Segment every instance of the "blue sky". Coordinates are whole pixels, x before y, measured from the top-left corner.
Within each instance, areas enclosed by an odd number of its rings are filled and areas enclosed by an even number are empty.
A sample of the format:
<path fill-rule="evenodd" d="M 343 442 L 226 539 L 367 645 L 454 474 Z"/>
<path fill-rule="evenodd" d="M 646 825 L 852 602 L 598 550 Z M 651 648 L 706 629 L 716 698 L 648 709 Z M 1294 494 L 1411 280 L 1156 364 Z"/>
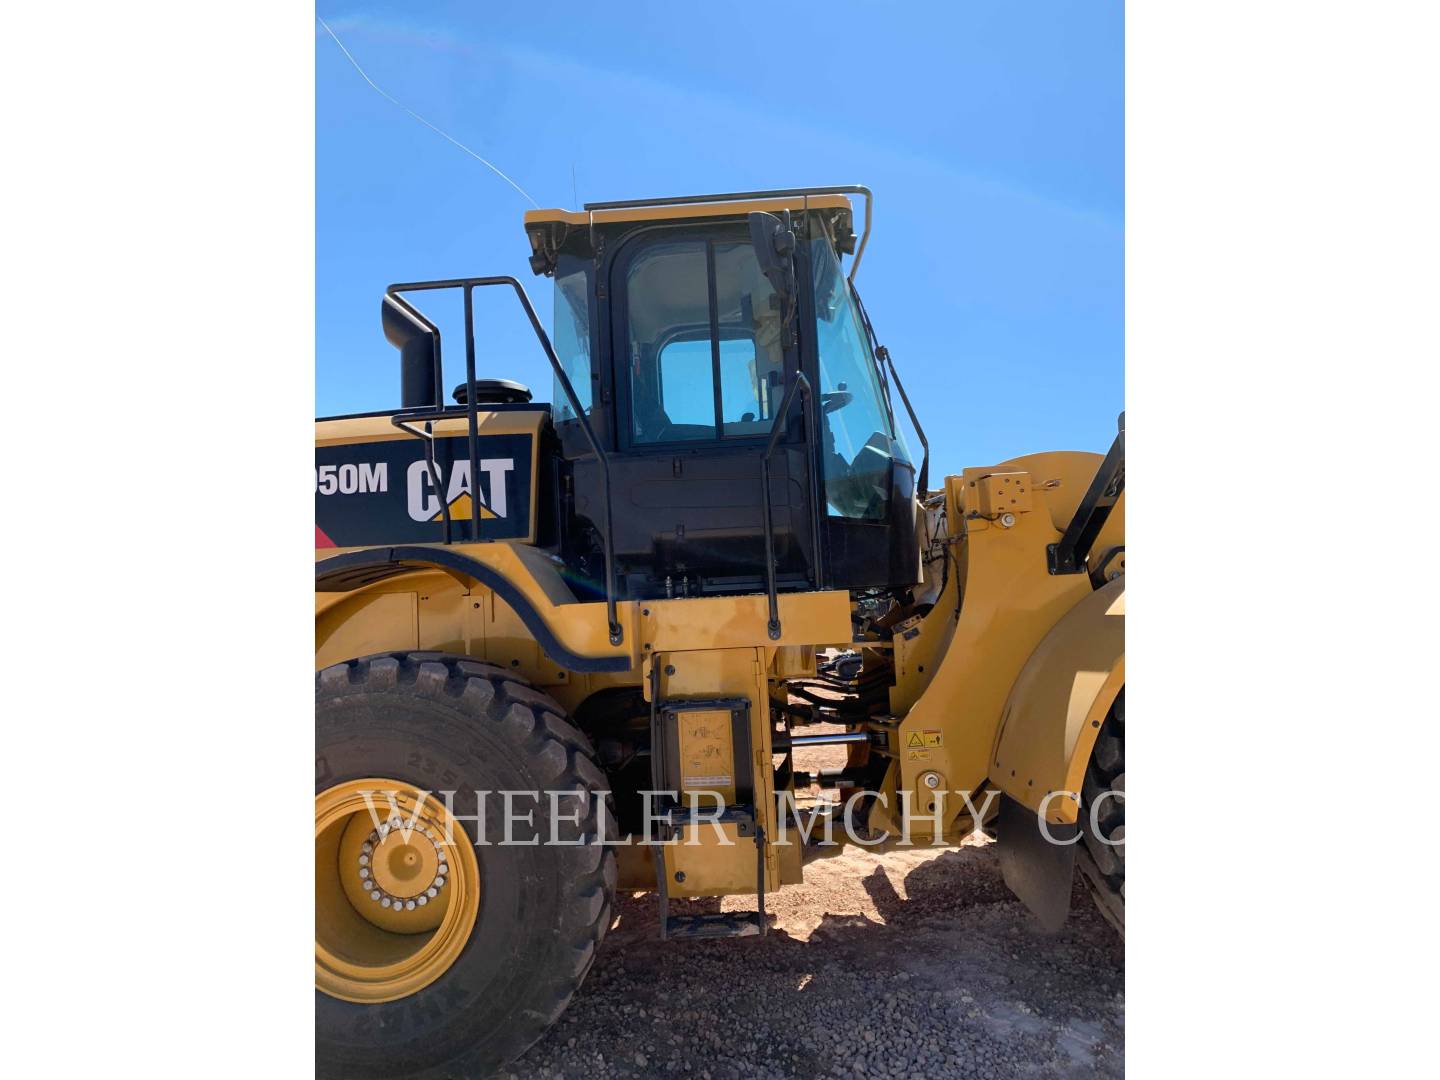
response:
<path fill-rule="evenodd" d="M 1123 403 L 1123 18 L 1121 4 L 1107 0 L 977 0 L 899 5 L 731 0 L 724 4 L 320 4 L 318 11 L 378 86 L 510 174 L 542 206 L 576 207 L 585 201 L 830 183 L 865 183 L 876 192 L 875 229 L 857 280 L 881 341 L 889 346 L 931 442 L 934 476 L 1042 449 L 1106 449 Z M 530 204 L 494 174 L 374 92 L 316 24 L 317 414 L 386 408 L 398 404 L 398 359 L 379 331 L 379 296 L 391 281 L 496 273 L 520 277 L 548 326 L 551 282 L 531 275 L 520 217 Z M 515 304 L 496 297 L 477 304 L 480 373 L 518 379 L 549 400 L 550 371 Z M 464 357 L 456 302 L 437 310 L 455 383 Z"/>

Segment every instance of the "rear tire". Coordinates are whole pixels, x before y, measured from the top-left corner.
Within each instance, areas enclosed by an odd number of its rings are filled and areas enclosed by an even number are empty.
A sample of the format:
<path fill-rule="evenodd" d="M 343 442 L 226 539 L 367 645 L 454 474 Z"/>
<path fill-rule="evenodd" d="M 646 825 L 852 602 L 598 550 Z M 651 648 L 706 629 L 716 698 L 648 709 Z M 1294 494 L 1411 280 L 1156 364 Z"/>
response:
<path fill-rule="evenodd" d="M 480 874 L 479 910 L 471 936 L 449 968 L 421 990 L 385 1003 L 357 1004 L 316 991 L 316 1073 L 330 1078 L 486 1076 L 518 1057 L 557 1019 L 584 978 L 610 922 L 616 878 L 613 814 L 608 795 L 602 822 L 596 795 L 609 787 L 585 736 L 568 722 L 559 704 L 508 671 L 467 658 L 420 652 L 369 656 L 328 667 L 317 675 L 316 724 L 317 794 L 346 781 L 387 776 L 432 792 L 455 791 L 453 812 L 471 843 L 476 843 L 477 792 L 573 790 L 586 798 L 576 825 L 579 803 L 564 799 L 552 826 L 550 798 L 514 800 L 521 823 L 511 831 L 515 839 L 539 837 L 539 846 L 500 845 L 505 826 L 498 794 L 486 799 L 485 844 L 474 847 Z M 561 840 L 580 841 L 571 847 L 548 844 L 553 827 Z M 522 821 L 533 805 L 534 827 Z"/>
<path fill-rule="evenodd" d="M 1088 765 L 1083 787 L 1080 824 L 1083 843 L 1077 848 L 1077 860 L 1100 912 L 1124 938 L 1125 840 L 1124 692 L 1122 688 L 1099 733 Z"/>

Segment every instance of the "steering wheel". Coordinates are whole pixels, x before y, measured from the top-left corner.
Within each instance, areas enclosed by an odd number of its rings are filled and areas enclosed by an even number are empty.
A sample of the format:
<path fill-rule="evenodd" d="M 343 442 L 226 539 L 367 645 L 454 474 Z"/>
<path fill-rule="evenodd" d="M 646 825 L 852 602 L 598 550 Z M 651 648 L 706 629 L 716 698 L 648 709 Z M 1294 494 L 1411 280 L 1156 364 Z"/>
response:
<path fill-rule="evenodd" d="M 853 393 L 843 390 L 824 393 L 820 395 L 823 414 L 830 414 L 850 404 L 854 399 Z"/>

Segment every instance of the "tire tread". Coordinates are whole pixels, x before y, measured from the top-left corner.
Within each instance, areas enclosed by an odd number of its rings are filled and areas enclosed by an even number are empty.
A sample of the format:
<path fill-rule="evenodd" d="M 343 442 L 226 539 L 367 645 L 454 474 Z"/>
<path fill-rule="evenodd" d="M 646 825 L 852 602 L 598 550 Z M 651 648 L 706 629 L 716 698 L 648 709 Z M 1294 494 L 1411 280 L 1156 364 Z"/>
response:
<path fill-rule="evenodd" d="M 470 658 L 431 651 L 383 652 L 334 664 L 317 673 L 317 697 L 410 690 L 422 697 L 444 696 L 463 703 L 465 712 L 479 722 L 490 722 L 505 731 L 546 778 L 549 788 L 585 792 L 587 810 L 578 827 L 585 843 L 572 849 L 567 868 L 574 871 L 571 887 L 562 903 L 557 928 L 562 942 L 550 971 L 533 971 L 525 1008 L 516 1010 L 503 1044 L 503 1064 L 514 1060 L 533 1044 L 563 1011 L 587 975 L 609 927 L 618 874 L 614 849 L 602 842 L 615 839 L 615 809 L 589 738 L 568 720 L 560 704 L 513 671 Z M 436 1066 L 436 1076 L 498 1066 L 493 1062 L 470 1061 L 463 1056 Z M 594 796 L 605 792 L 606 811 L 602 823 Z"/>
<path fill-rule="evenodd" d="M 1113 843 L 1124 839 L 1124 691 L 1123 687 L 1098 734 L 1082 785 L 1081 834 L 1084 842 L 1077 850 L 1077 862 L 1101 913 L 1124 938 L 1125 847 Z M 1098 798 L 1107 792 L 1115 793 L 1104 801 L 1097 815 L 1090 811 Z"/>

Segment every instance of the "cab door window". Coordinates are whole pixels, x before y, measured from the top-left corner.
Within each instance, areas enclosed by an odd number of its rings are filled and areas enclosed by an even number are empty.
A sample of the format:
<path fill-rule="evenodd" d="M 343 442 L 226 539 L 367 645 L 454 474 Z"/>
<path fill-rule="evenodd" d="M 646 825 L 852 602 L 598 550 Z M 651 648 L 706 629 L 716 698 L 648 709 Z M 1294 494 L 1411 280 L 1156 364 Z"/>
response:
<path fill-rule="evenodd" d="M 760 435 L 769 431 L 772 409 L 779 401 L 784 363 L 774 294 L 746 240 L 719 238 L 655 239 L 633 254 L 625 270 L 626 308 L 626 341 L 632 442 L 638 444 L 694 441 Z"/>
<path fill-rule="evenodd" d="M 707 332 L 704 338 L 675 339 L 661 348 L 659 355 L 659 397 L 665 420 L 673 436 L 708 438 L 714 436 L 714 406 L 712 393 L 713 363 L 711 343 Z"/>

